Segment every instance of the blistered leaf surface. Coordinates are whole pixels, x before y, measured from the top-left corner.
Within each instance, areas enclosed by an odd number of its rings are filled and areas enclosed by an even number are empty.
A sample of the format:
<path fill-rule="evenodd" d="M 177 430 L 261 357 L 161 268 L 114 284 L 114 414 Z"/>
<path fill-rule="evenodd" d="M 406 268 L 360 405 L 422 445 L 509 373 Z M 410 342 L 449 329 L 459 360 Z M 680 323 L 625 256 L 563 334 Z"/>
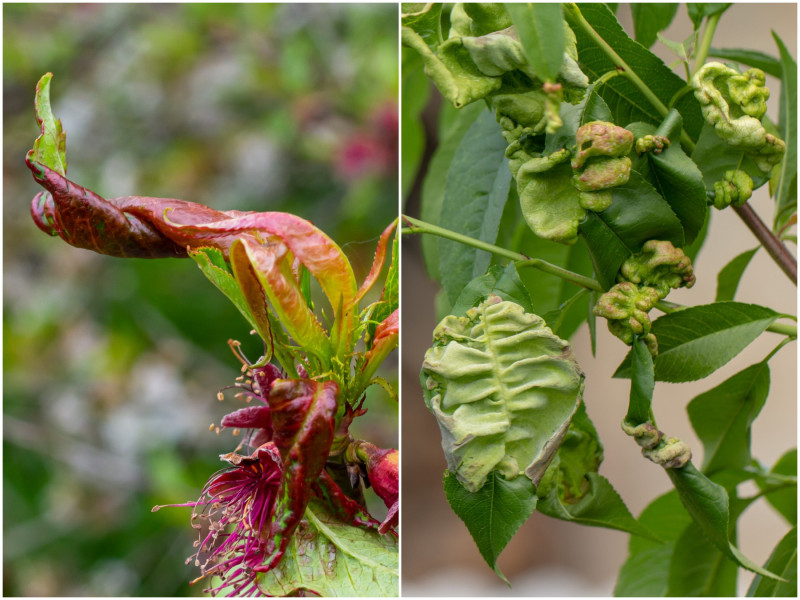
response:
<path fill-rule="evenodd" d="M 421 376 L 426 400 L 441 429 L 448 467 L 467 490 L 474 492 L 482 487 L 489 473 L 496 470 L 509 481 L 523 473 L 537 484 L 554 455 L 580 402 L 583 385 L 583 375 L 566 342 L 551 333 L 541 317 L 525 312 L 520 305 L 492 296 L 485 302 L 467 312 L 465 316 L 447 316 L 434 330 L 434 346 L 426 353 Z"/>

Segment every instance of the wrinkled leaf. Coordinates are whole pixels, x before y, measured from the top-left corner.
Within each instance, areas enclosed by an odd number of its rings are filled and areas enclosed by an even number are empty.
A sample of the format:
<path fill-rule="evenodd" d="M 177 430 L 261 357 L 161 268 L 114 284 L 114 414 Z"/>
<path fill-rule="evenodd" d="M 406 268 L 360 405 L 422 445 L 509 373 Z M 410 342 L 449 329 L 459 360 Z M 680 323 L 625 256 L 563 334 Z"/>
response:
<path fill-rule="evenodd" d="M 660 317 L 653 322 L 652 329 L 658 340 L 659 352 L 654 361 L 656 380 L 675 382 L 694 381 L 710 374 L 733 358 L 780 316 L 770 309 L 756 305 L 733 302 L 721 302 L 707 305 L 695 306 Z M 617 379 L 630 377 L 630 353 L 623 361 L 614 375 Z"/>
<path fill-rule="evenodd" d="M 505 153 L 506 144 L 491 113 L 485 111 L 475 122 L 463 138 L 449 168 L 445 187 L 442 214 L 447 216 L 447 225 L 450 230 L 494 244 L 511 182 L 511 175 Z M 470 280 L 486 271 L 490 260 L 490 254 L 453 241 L 441 239 L 439 243 L 439 254 L 441 281 L 452 303 Z"/>
<path fill-rule="evenodd" d="M 740 169 L 744 171 L 752 178 L 755 190 L 767 182 L 768 177 L 755 163 L 750 157 L 744 157 L 743 152 L 723 140 L 715 133 L 712 125 L 706 124 L 703 128 L 691 157 L 703 175 L 703 180 L 707 191 L 713 191 L 714 182 L 722 180 L 726 171 Z"/>
<path fill-rule="evenodd" d="M 452 509 L 467 527 L 485 561 L 504 582 L 509 583 L 496 564 L 499 555 L 519 528 L 530 516 L 536 508 L 537 500 L 534 486 L 530 479 L 521 476 L 509 481 L 494 472 L 490 473 L 483 487 L 474 493 L 464 488 L 453 473 L 446 471 L 444 478 L 445 493 Z"/>
<path fill-rule="evenodd" d="M 425 42 L 434 51 L 440 42 L 442 37 L 441 28 L 441 19 L 442 5 L 438 3 L 401 3 L 401 21 L 403 26 L 412 28 Z"/>
<path fill-rule="evenodd" d="M 552 459 L 580 402 L 583 385 L 583 375 L 574 359 L 567 343 L 553 335 L 539 316 L 525 312 L 520 305 L 493 296 L 463 316 L 448 315 L 434 330 L 434 346 L 426 352 L 421 375 L 424 398 L 440 427 L 448 467 L 469 492 L 481 489 L 490 472 L 496 470 L 509 480 L 524 474 L 536 485 Z"/>
<path fill-rule="evenodd" d="M 672 21 L 677 11 L 678 7 L 678 3 L 632 3 L 631 9 L 634 26 L 634 39 L 646 48 L 650 48 L 656 40 L 658 33 L 666 29 Z"/>
<path fill-rule="evenodd" d="M 760 412 L 766 400 L 770 384 L 770 371 L 765 361 L 746 368 L 712 389 L 694 398 L 687 407 L 690 420 L 694 429 L 704 446 L 703 471 L 708 474 L 727 468 L 745 468 L 751 463 L 750 447 L 751 425 Z"/>
<path fill-rule="evenodd" d="M 67 171 L 66 148 L 66 134 L 62 128 L 61 120 L 54 117 L 50 101 L 50 83 L 53 76 L 52 73 L 46 73 L 37 83 L 35 99 L 35 114 L 37 122 L 41 128 L 41 134 L 34 142 L 31 159 L 52 169 L 64 177 Z"/>
<path fill-rule="evenodd" d="M 515 26 L 532 71 L 543 81 L 555 81 L 562 64 L 566 41 L 564 33 L 561 5 L 557 3 L 508 3 L 506 7 Z"/>
<path fill-rule="evenodd" d="M 319 501 L 312 501 L 306 510 L 304 518 L 298 526 L 282 561 L 271 571 L 258 576 L 259 585 L 265 593 L 276 596 L 295 595 L 304 591 L 327 597 L 390 597 L 399 595 L 398 540 L 392 535 L 380 535 L 374 530 L 350 525 L 331 515 Z"/>
<path fill-rule="evenodd" d="M 784 536 L 772 552 L 764 567 L 769 570 L 778 574 L 787 581 L 779 582 L 757 575 L 748 590 L 747 596 L 756 597 L 797 597 L 798 593 L 797 588 L 797 531 L 796 526 Z"/>
<path fill-rule="evenodd" d="M 734 300 L 735 294 L 742 276 L 750 261 L 757 251 L 758 247 L 739 254 L 720 270 L 717 276 L 717 289 L 715 302 Z"/>

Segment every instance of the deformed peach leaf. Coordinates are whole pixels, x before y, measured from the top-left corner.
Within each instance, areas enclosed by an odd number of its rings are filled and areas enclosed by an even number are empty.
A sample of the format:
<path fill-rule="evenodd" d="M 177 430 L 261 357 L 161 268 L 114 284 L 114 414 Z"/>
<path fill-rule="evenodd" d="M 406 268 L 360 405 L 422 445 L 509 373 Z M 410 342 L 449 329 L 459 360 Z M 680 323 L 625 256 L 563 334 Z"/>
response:
<path fill-rule="evenodd" d="M 34 143 L 32 151 L 34 160 L 49 167 L 65 177 L 67 168 L 66 151 L 66 135 L 62 128 L 61 119 L 56 119 L 53 114 L 50 101 L 50 83 L 53 76 L 52 73 L 46 73 L 39 81 L 36 88 L 35 103 L 35 109 L 36 119 L 41 128 L 41 133 Z"/>

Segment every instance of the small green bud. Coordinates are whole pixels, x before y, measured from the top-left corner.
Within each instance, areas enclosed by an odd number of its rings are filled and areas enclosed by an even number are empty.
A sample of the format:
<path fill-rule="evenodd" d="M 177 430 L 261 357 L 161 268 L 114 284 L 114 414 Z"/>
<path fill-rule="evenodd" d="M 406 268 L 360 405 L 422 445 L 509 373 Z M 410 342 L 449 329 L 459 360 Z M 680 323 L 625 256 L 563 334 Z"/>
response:
<path fill-rule="evenodd" d="M 636 138 L 635 147 L 637 154 L 641 155 L 647 152 L 653 152 L 653 154 L 659 154 L 670 145 L 670 141 L 666 136 L 652 135 L 646 135 L 637 139 Z"/>
<path fill-rule="evenodd" d="M 617 279 L 620 283 L 625 281 L 652 288 L 657 292 L 659 299 L 665 298 L 671 288 L 676 289 L 680 287 L 692 287 L 696 281 L 691 261 L 680 248 L 676 248 L 668 241 L 650 240 L 644 244 L 641 252 L 628 258 L 621 267 Z"/>
<path fill-rule="evenodd" d="M 714 187 L 715 196 L 714 201 L 715 208 L 721 210 L 731 205 L 738 207 L 742 206 L 752 195 L 753 186 L 753 182 L 751 178 L 745 171 L 739 170 L 726 171 L 721 181 L 715 182 Z"/>
<path fill-rule="evenodd" d="M 626 281 L 615 285 L 607 292 L 600 296 L 593 310 L 594 314 L 607 319 L 609 331 L 628 345 L 632 345 L 636 336 L 651 336 L 651 323 L 648 313 L 659 299 L 658 294 L 655 289 L 648 287 L 639 287 L 633 283 Z M 655 336 L 645 340 L 651 353 L 657 350 Z"/>
<path fill-rule="evenodd" d="M 634 136 L 632 132 L 608 122 L 594 121 L 581 126 L 576 133 L 577 151 L 572 162 L 573 169 L 580 169 L 589 158 L 596 157 L 618 157 L 627 155 L 632 149 Z"/>

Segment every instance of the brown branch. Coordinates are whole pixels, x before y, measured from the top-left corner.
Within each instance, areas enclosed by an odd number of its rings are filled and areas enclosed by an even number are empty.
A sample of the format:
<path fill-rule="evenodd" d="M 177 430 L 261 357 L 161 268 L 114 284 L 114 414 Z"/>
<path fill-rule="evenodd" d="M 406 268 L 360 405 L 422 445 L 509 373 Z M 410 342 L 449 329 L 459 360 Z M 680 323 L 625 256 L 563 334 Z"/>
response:
<path fill-rule="evenodd" d="M 788 250 L 785 246 L 771 231 L 764 223 L 749 204 L 745 203 L 742 207 L 733 207 L 739 216 L 753 233 L 773 259 L 796 286 L 797 284 L 797 263 L 796 259 Z"/>

